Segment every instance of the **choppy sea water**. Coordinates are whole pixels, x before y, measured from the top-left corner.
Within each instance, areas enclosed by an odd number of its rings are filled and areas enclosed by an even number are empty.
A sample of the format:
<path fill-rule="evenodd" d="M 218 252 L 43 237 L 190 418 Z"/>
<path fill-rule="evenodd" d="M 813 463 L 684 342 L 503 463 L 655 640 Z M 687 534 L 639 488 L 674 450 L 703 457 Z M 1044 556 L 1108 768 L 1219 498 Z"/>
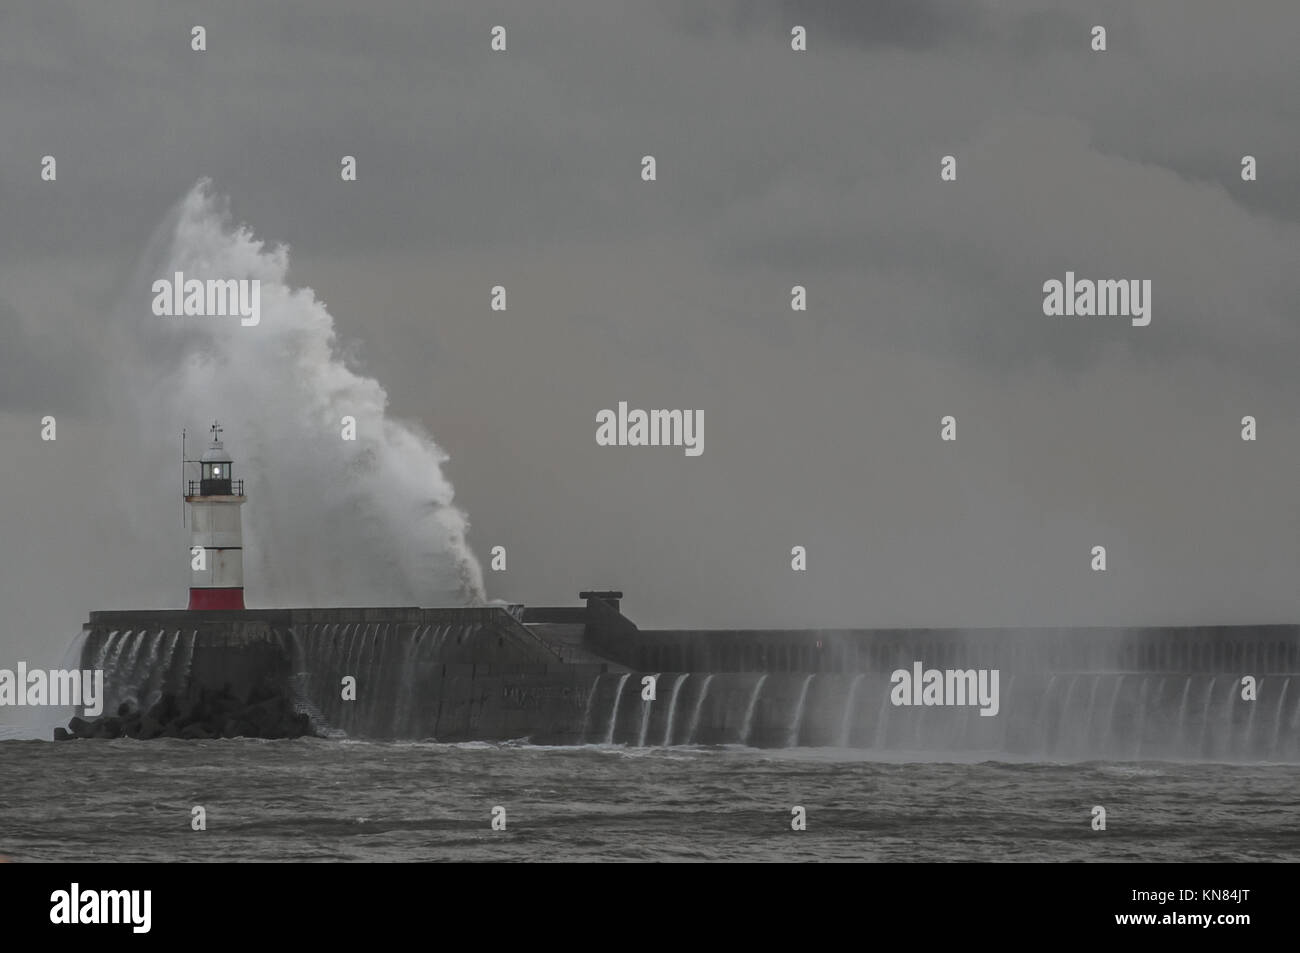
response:
<path fill-rule="evenodd" d="M 873 760 L 868 752 L 840 749 L 650 748 L 363 742 L 310 739 L 271 741 L 238 739 L 211 741 L 0 741 L 0 853 L 16 861 L 937 861 L 1300 861 L 1300 766 L 1172 763 L 1034 763 Z M 191 831 L 191 810 L 198 804 L 206 809 L 207 830 Z M 1092 831 L 1092 807 L 1106 807 L 1107 830 Z M 791 830 L 793 806 L 807 809 L 807 830 Z M 492 810 L 505 807 L 506 830 L 492 831 Z"/>

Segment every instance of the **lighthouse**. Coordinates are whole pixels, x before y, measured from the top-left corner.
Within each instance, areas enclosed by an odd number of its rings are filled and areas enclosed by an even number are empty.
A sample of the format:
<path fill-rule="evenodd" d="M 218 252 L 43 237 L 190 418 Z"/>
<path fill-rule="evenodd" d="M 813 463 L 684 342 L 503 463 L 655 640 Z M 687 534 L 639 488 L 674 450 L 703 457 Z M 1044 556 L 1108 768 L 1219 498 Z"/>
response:
<path fill-rule="evenodd" d="M 222 427 L 215 421 L 211 428 L 212 440 L 200 459 L 201 479 L 188 481 L 184 498 L 189 508 L 191 535 L 189 556 L 191 572 L 188 610 L 217 610 L 244 609 L 242 559 L 241 507 L 246 501 L 243 491 L 243 480 L 232 480 L 232 461 L 221 440 Z"/>

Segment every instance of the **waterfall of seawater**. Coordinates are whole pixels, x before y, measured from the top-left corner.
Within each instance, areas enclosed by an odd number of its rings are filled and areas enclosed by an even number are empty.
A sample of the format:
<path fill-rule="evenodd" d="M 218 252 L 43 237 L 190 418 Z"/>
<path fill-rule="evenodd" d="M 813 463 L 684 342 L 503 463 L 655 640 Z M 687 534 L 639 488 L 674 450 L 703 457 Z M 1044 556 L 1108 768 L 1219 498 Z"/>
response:
<path fill-rule="evenodd" d="M 1078 739 L 1075 751 L 1081 754 L 1085 752 L 1090 739 L 1095 736 L 1096 710 L 1097 698 L 1102 681 L 1101 677 L 1093 675 L 1089 694 L 1088 709 Z"/>
<path fill-rule="evenodd" d="M 1136 729 L 1134 733 L 1134 747 L 1133 756 L 1135 760 L 1140 758 L 1142 747 L 1143 735 L 1147 718 L 1149 678 L 1143 677 L 1140 683 L 1138 699 L 1138 709 Z"/>
<path fill-rule="evenodd" d="M 1034 723 L 1038 730 L 1040 739 L 1034 753 L 1041 756 L 1047 752 L 1049 739 L 1047 734 L 1048 730 L 1048 707 L 1053 698 L 1053 691 L 1058 679 L 1058 675 L 1052 675 L 1049 680 L 1038 704 L 1036 717 Z"/>
<path fill-rule="evenodd" d="M 146 630 L 111 630 L 105 634 L 94 636 L 93 641 L 81 640 L 77 647 L 77 657 L 68 659 L 64 667 L 88 668 L 102 671 L 104 683 L 103 714 L 113 716 L 124 702 L 133 710 L 149 711 L 166 692 L 182 696 L 188 692 L 195 633 L 185 633 L 179 630 L 150 629 Z"/>
<path fill-rule="evenodd" d="M 619 708 L 619 706 L 625 685 L 630 676 L 630 673 L 623 673 L 618 683 L 611 709 L 605 741 L 604 743 L 608 745 L 613 743 Z"/>
<path fill-rule="evenodd" d="M 1210 722 L 1210 709 L 1213 697 L 1214 687 L 1217 681 L 1217 677 L 1211 679 L 1206 691 L 1205 700 L 1201 718 L 1202 729 L 1197 749 L 1198 753 L 1204 754 L 1206 752 Z"/>
<path fill-rule="evenodd" d="M 854 711 L 854 704 L 860 684 L 865 674 L 859 673 L 854 677 L 847 695 L 841 719 L 838 741 L 838 746 L 846 748 L 850 746 L 851 738 L 852 719 Z"/>
<path fill-rule="evenodd" d="M 1108 743 L 1115 738 L 1116 728 L 1115 720 L 1118 702 L 1126 677 L 1122 675 L 1116 678 L 1108 712 L 1104 737 L 1105 742 Z"/>
<path fill-rule="evenodd" d="M 885 748 L 888 736 L 887 730 L 888 718 L 891 707 L 888 692 L 880 692 L 881 698 L 879 710 L 877 714 L 873 748 L 880 751 Z"/>
<path fill-rule="evenodd" d="M 1245 731 L 1245 737 L 1242 743 L 1243 749 L 1249 750 L 1255 736 L 1255 728 L 1257 713 L 1263 699 L 1266 683 L 1271 690 L 1276 681 L 1272 679 L 1261 679 L 1258 686 L 1260 693 L 1259 700 L 1251 703 Z"/>
<path fill-rule="evenodd" d="M 1215 721 L 1218 729 L 1215 733 L 1214 744 L 1214 757 L 1219 759 L 1226 758 L 1231 754 L 1232 720 L 1231 716 L 1241 685 L 1233 678 L 1227 686 L 1226 699 L 1219 716 Z"/>
<path fill-rule="evenodd" d="M 639 733 L 638 734 L 638 747 L 645 747 L 646 740 L 646 736 L 651 708 L 654 704 L 653 700 L 642 699 L 642 714 Z M 655 673 L 654 677 L 655 693 L 657 697 L 658 680 L 661 673 Z"/>
<path fill-rule="evenodd" d="M 330 725 L 319 707 L 311 698 L 311 681 L 310 672 L 305 669 L 306 653 L 297 629 L 290 628 L 289 632 L 292 651 L 296 669 L 291 675 L 289 684 L 294 712 L 307 715 L 312 729 L 315 734 L 327 737 L 346 737 L 346 733 Z"/>
<path fill-rule="evenodd" d="M 810 673 L 805 679 L 802 686 L 796 707 L 793 721 L 786 739 L 786 747 L 795 747 L 799 745 L 801 727 L 803 723 L 805 706 L 810 685 L 816 676 Z"/>
<path fill-rule="evenodd" d="M 1221 761 L 1295 761 L 1300 755 L 1300 696 L 1285 673 L 1257 677 L 1257 698 L 1241 698 L 1243 687 L 1236 676 L 1129 672 L 1097 673 L 1003 673 L 997 716 L 981 717 L 978 706 L 893 706 L 887 673 L 677 673 L 654 701 L 640 700 L 640 719 L 622 718 L 631 673 L 593 677 L 588 693 L 537 711 L 537 699 L 481 667 L 462 663 L 480 635 L 496 646 L 501 634 L 488 623 L 444 620 L 431 624 L 363 623 L 306 625 L 246 643 L 254 671 L 264 650 L 270 659 L 292 657 L 287 674 L 295 708 L 308 715 L 317 733 L 376 738 L 437 738 L 443 740 L 528 736 L 536 724 L 555 725 L 553 738 L 613 744 L 620 738 L 638 746 L 710 743 L 857 746 L 880 751 L 914 750 L 939 754 L 1005 753 L 1054 760 L 1199 759 Z M 226 677 L 205 636 L 195 671 L 198 631 L 152 628 L 92 631 L 80 649 L 79 667 L 104 670 L 104 714 L 113 715 L 122 702 L 147 711 L 165 691 L 184 696 L 199 673 L 209 682 Z M 356 700 L 340 698 L 340 685 L 345 677 L 356 678 Z"/>
<path fill-rule="evenodd" d="M 681 687 L 687 678 L 687 674 L 683 673 L 678 675 L 674 682 L 669 704 L 667 720 L 664 736 L 663 746 L 670 746 L 672 742 L 673 727 L 677 701 Z"/>
<path fill-rule="evenodd" d="M 436 621 L 429 624 L 383 623 L 314 624 L 292 628 L 286 635 L 292 656 L 291 681 L 295 708 L 309 716 L 315 730 L 325 735 L 404 739 L 440 738 L 455 739 L 473 737 L 484 729 L 480 723 L 487 696 L 501 690 L 498 684 L 489 687 L 475 667 L 458 663 L 462 652 L 474 639 L 497 640 L 494 624 L 478 619 L 470 622 Z M 340 687 L 345 676 L 355 679 L 356 699 L 342 700 Z"/>
<path fill-rule="evenodd" d="M 711 684 L 715 676 L 709 673 L 704 679 L 693 713 L 686 737 L 686 744 L 694 743 L 698 735 L 698 729 L 705 701 Z"/>
<path fill-rule="evenodd" d="M 769 676 L 765 673 L 759 677 L 749 701 L 745 714 L 740 739 L 740 744 L 748 744 L 752 731 L 754 714 L 763 685 Z"/>
<path fill-rule="evenodd" d="M 1080 676 L 1072 676 L 1069 680 L 1063 703 L 1056 719 L 1056 729 L 1054 747 L 1063 753 L 1070 753 L 1071 746 L 1075 738 L 1072 728 L 1072 702 Z"/>
<path fill-rule="evenodd" d="M 1278 744 L 1287 694 L 1289 690 L 1291 680 L 1288 676 L 1284 682 L 1274 719 L 1274 726 L 1272 736 L 1268 750 L 1269 758 L 1278 759 L 1280 755 Z M 1300 714 L 1300 705 L 1296 709 Z"/>
<path fill-rule="evenodd" d="M 1292 740 L 1292 751 L 1293 755 L 1300 754 L 1300 698 L 1294 706 L 1294 713 L 1290 727 L 1290 736 Z"/>
<path fill-rule="evenodd" d="M 869 749 L 963 754 L 1004 752 L 1053 760 L 1295 760 L 1295 738 L 1300 732 L 1300 699 L 1285 675 L 1258 678 L 1258 700 L 1242 699 L 1239 680 L 1206 674 L 1118 673 L 1068 673 L 1003 677 L 997 716 L 982 718 L 978 706 L 893 706 L 883 673 L 847 675 L 777 675 L 730 696 L 731 717 L 741 721 L 740 738 L 744 743 L 770 744 L 775 726 L 768 724 L 778 699 L 783 699 L 790 718 L 775 737 L 786 746 L 828 743 Z M 831 724 L 815 700 L 823 695 L 837 699 Z M 715 726 L 727 723 L 727 716 L 714 711 L 707 720 Z M 820 690 L 823 678 L 844 680 Z"/>
<path fill-rule="evenodd" d="M 236 679 L 235 691 L 242 695 L 256 682 L 258 671 L 273 672 L 277 663 L 290 662 L 283 675 L 295 709 L 307 713 L 318 733 L 337 736 L 344 727 L 358 736 L 379 738 L 434 737 L 442 731 L 456 738 L 471 735 L 487 699 L 501 687 L 474 678 L 472 666 L 450 666 L 443 649 L 449 635 L 457 645 L 484 634 L 495 644 L 499 634 L 486 622 L 441 626 L 436 638 L 424 627 L 389 625 L 307 625 L 238 643 L 247 663 L 238 662 L 223 672 L 224 639 L 204 635 L 205 654 L 198 656 L 200 633 L 193 629 L 100 630 L 87 635 L 80 666 L 104 672 L 104 714 L 113 715 L 124 701 L 134 709 L 149 710 L 166 691 L 182 698 L 190 694 L 197 660 L 202 662 L 205 687 L 219 689 L 230 672 Z M 358 689 L 355 702 L 340 699 L 340 679 L 350 675 L 357 679 Z M 500 718 L 486 729 L 490 731 L 503 722 Z"/>
<path fill-rule="evenodd" d="M 1177 743 L 1180 749 L 1186 745 L 1186 731 L 1192 682 L 1192 678 L 1188 677 L 1185 681 L 1179 708 L 1178 721 L 1178 732 Z"/>
<path fill-rule="evenodd" d="M 596 676 L 589 691 L 585 705 L 583 721 L 580 738 L 581 743 L 586 744 L 589 736 L 592 710 L 600 681 L 604 674 Z"/>

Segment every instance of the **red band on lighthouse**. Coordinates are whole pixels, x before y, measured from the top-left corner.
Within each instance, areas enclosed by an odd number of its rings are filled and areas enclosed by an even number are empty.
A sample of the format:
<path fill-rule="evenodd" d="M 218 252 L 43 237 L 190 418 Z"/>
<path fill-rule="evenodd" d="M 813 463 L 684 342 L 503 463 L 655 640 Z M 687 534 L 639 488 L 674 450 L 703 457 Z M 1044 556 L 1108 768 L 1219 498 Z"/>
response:
<path fill-rule="evenodd" d="M 245 608 L 242 588 L 191 588 L 187 610 L 192 611 L 225 610 L 241 610 Z"/>

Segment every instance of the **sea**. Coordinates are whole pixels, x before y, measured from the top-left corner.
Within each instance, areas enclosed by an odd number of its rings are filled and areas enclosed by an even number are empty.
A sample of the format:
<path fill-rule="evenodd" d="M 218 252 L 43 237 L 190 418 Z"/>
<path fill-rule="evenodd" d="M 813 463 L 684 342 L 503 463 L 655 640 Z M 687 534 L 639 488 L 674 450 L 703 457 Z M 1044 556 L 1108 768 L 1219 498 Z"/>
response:
<path fill-rule="evenodd" d="M 757 749 L 740 746 L 633 747 L 622 745 L 542 747 L 521 743 L 374 742 L 324 739 L 179 741 L 91 740 L 56 742 L 11 737 L 0 741 L 0 855 L 12 861 L 271 862 L 360 861 L 693 861 L 904 862 L 949 861 L 1217 862 L 1300 861 L 1300 765 L 1151 762 L 1075 762 L 938 760 L 919 754 L 828 748 Z"/>

